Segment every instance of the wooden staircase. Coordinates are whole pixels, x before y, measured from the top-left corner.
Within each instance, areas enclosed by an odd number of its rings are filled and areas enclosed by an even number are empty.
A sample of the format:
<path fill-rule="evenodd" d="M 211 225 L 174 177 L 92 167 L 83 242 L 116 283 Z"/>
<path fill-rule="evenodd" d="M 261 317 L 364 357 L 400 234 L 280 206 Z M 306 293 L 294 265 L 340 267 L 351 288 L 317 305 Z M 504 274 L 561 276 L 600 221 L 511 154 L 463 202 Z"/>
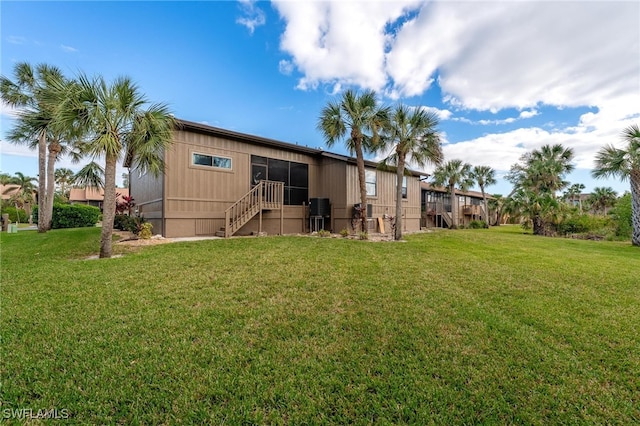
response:
<path fill-rule="evenodd" d="M 270 210 L 281 210 L 281 234 L 282 232 L 283 224 L 284 182 L 268 181 L 262 180 L 246 194 L 225 211 L 225 226 L 215 233 L 216 235 L 227 238 L 230 237 L 258 214 L 260 215 L 260 233 L 262 229 L 262 212 Z"/>

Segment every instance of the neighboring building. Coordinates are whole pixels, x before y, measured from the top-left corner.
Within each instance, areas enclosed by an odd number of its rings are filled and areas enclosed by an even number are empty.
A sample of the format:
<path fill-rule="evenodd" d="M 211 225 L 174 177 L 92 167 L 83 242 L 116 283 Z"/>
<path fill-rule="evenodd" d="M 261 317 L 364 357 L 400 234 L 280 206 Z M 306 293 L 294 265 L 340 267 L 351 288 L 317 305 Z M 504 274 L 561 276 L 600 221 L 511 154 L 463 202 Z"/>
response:
<path fill-rule="evenodd" d="M 6 185 L 0 184 L 0 198 L 3 200 L 8 200 L 12 198 L 16 193 L 19 189 L 19 185 L 12 184 L 8 184 Z"/>
<path fill-rule="evenodd" d="M 451 214 L 452 208 L 451 198 L 446 188 L 436 186 L 423 182 L 421 185 L 422 227 L 439 227 L 448 228 L 451 226 L 452 218 Z M 462 192 L 456 189 L 454 202 L 458 202 L 458 227 L 467 226 L 472 220 L 487 221 L 487 215 L 484 210 L 484 202 L 481 192 L 471 191 Z M 494 198 L 487 194 L 487 200 Z"/>
<path fill-rule="evenodd" d="M 103 188 L 88 187 L 84 188 L 71 188 L 69 192 L 69 202 L 72 204 L 86 204 L 102 208 L 104 197 L 104 192 Z M 116 202 L 118 203 L 122 202 L 124 197 L 129 195 L 129 188 L 116 188 Z"/>
<path fill-rule="evenodd" d="M 353 158 L 302 146 L 222 129 L 178 119 L 179 127 L 175 132 L 174 142 L 165 154 L 166 174 L 157 178 L 131 169 L 129 181 L 138 212 L 154 225 L 154 233 L 159 233 L 166 237 L 182 237 L 202 235 L 248 235 L 263 232 L 270 234 L 286 234 L 305 233 L 321 228 L 337 232 L 343 229 L 352 229 L 354 207 L 360 200 L 356 162 Z M 395 212 L 396 172 L 377 170 L 377 163 L 366 162 L 367 201 L 370 231 L 380 230 L 379 226 L 382 220 Z M 420 230 L 421 213 L 420 172 L 410 171 L 404 180 L 403 199 L 403 227 L 405 231 Z"/>

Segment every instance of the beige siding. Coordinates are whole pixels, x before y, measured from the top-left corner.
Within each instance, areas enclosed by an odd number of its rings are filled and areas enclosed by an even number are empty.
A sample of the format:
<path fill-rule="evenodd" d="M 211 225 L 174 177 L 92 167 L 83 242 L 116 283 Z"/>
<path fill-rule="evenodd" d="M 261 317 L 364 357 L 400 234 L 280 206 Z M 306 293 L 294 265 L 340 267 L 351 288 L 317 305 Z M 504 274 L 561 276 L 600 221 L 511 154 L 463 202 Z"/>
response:
<path fill-rule="evenodd" d="M 377 223 L 377 218 L 395 215 L 396 201 L 396 173 L 367 168 L 367 170 L 375 170 L 377 179 L 376 186 L 376 195 L 367 197 L 367 203 L 372 205 L 372 216 L 374 220 L 369 230 L 379 229 L 374 227 Z M 407 198 L 402 200 L 403 220 L 403 231 L 415 231 L 420 229 L 421 208 L 420 201 L 421 192 L 419 178 L 415 176 L 407 176 Z M 346 171 L 346 202 L 344 206 L 337 207 L 336 226 L 343 227 L 351 225 L 351 217 L 353 205 L 360 202 L 359 183 L 357 169 L 355 165 L 345 163 Z M 388 233 L 387 224 L 384 230 Z"/>
<path fill-rule="evenodd" d="M 167 236 L 180 236 L 212 235 L 224 226 L 224 213 L 227 208 L 251 190 L 251 154 L 301 163 L 309 164 L 309 196 L 313 198 L 319 189 L 313 184 L 318 181 L 319 167 L 315 158 L 304 153 L 292 152 L 272 147 L 261 146 L 192 132 L 177 131 L 175 143 L 167 154 L 167 172 L 170 177 L 167 181 L 165 212 L 167 223 Z M 233 161 L 231 170 L 211 168 L 191 165 L 193 152 L 229 158 Z M 303 207 L 287 206 L 285 210 L 285 233 L 304 232 L 302 225 Z M 268 234 L 276 234 L 280 232 L 279 212 L 265 212 L 263 219 L 263 226 Z M 235 234 L 244 235 L 258 232 L 258 218 L 256 217 Z M 274 213 L 278 215 L 278 220 L 273 218 Z"/>

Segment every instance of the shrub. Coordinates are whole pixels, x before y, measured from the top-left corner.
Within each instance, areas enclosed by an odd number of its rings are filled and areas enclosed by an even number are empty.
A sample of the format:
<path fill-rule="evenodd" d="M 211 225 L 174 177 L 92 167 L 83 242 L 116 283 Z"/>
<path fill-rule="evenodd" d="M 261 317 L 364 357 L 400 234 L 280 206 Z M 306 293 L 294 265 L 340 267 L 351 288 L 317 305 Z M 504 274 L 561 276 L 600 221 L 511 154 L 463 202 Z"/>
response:
<path fill-rule="evenodd" d="M 28 222 L 28 217 L 25 211 L 21 209 L 17 209 L 13 206 L 7 206 L 2 209 L 1 214 L 9 214 L 9 220 L 13 223 L 17 222 L 24 223 Z"/>
<path fill-rule="evenodd" d="M 473 220 L 469 223 L 468 228 L 471 229 L 479 229 L 488 228 L 488 226 L 486 222 L 479 220 Z"/>
<path fill-rule="evenodd" d="M 317 234 L 320 237 L 330 237 L 331 234 L 330 231 L 322 229 L 318 231 Z"/>
<path fill-rule="evenodd" d="M 122 214 L 117 214 L 114 218 L 114 229 L 131 232 L 136 235 L 138 235 L 146 221 L 143 216 L 130 216 Z"/>
<path fill-rule="evenodd" d="M 346 228 L 343 228 L 340 232 L 340 234 L 341 236 L 346 238 L 347 237 L 348 237 L 350 233 L 349 232 Z"/>
<path fill-rule="evenodd" d="M 621 197 L 620 197 L 611 212 L 612 219 L 614 223 L 616 237 L 630 238 L 632 233 L 633 226 L 632 225 L 632 212 L 631 193 L 626 193 Z"/>
<path fill-rule="evenodd" d="M 52 229 L 72 228 L 83 227 L 92 227 L 97 223 L 100 215 L 100 210 L 98 207 L 81 204 L 54 204 L 53 208 Z"/>
<path fill-rule="evenodd" d="M 368 233 L 366 232 L 362 232 L 362 231 L 358 233 L 358 238 L 361 240 L 368 240 L 369 238 Z"/>
<path fill-rule="evenodd" d="M 153 227 L 151 223 L 145 222 L 140 225 L 139 229 L 139 237 L 143 239 L 150 239 L 152 235 L 152 227 Z"/>

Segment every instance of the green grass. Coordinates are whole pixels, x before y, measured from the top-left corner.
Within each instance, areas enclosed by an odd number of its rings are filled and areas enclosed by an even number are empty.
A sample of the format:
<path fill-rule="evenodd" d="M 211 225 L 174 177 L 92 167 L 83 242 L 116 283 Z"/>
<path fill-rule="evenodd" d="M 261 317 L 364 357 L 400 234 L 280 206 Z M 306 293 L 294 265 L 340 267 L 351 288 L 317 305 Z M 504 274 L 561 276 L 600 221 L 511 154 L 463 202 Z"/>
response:
<path fill-rule="evenodd" d="M 523 234 L 518 227 L 503 227 L 487 230 L 445 231 L 409 236 L 404 243 L 297 237 L 269 237 L 177 243 L 129 251 L 123 257 L 105 260 L 82 260 L 97 251 L 100 229 L 81 229 L 2 234 L 2 316 L 2 409 L 67 409 L 72 422 L 84 424 L 172 424 L 176 423 L 275 424 L 630 424 L 640 422 L 640 250 L 626 243 L 541 238 Z"/>

